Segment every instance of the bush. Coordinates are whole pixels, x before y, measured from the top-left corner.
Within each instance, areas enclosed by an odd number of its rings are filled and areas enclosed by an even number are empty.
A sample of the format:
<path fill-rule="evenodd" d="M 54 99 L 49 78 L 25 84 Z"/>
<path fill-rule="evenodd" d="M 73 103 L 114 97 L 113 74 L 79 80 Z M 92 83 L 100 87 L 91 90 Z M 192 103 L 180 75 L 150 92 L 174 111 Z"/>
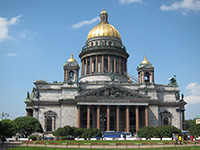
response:
<path fill-rule="evenodd" d="M 76 137 L 88 138 L 95 137 L 101 137 L 101 131 L 98 129 L 89 129 L 79 128 L 67 126 L 62 127 L 64 128 L 58 128 L 54 133 L 55 136 L 61 136 L 61 140 L 70 140 L 75 138 Z"/>
<path fill-rule="evenodd" d="M 194 124 L 196 125 L 192 125 L 189 130 L 191 135 L 192 135 L 196 138 L 200 136 L 200 124 Z"/>
<path fill-rule="evenodd" d="M 59 139 L 63 140 L 67 140 L 68 139 L 67 136 L 61 136 L 61 138 Z"/>
<path fill-rule="evenodd" d="M 27 138 L 30 140 L 30 139 L 33 140 L 37 140 L 37 136 L 35 135 L 31 135 Z"/>
<path fill-rule="evenodd" d="M 159 127 L 146 127 L 140 128 L 137 132 L 140 138 L 141 137 L 149 139 L 152 137 L 158 137 L 160 138 L 167 137 L 171 138 L 173 133 L 178 134 L 182 133 L 181 132 L 181 130 L 173 126 L 163 126 Z"/>

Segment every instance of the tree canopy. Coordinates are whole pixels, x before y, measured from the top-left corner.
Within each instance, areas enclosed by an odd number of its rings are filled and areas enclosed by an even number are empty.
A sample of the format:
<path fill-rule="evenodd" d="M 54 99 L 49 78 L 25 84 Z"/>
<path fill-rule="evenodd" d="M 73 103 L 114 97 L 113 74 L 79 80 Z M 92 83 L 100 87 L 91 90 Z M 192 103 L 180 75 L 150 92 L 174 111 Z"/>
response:
<path fill-rule="evenodd" d="M 191 135 L 192 135 L 196 138 L 200 136 L 200 124 L 195 124 L 191 126 L 189 130 Z"/>
<path fill-rule="evenodd" d="M 25 116 L 23 117 L 19 117 L 14 120 L 17 125 L 17 130 L 18 132 L 26 137 L 27 137 L 31 134 L 35 132 L 39 132 L 42 133 L 43 131 L 42 127 L 40 123 L 37 119 L 30 116 Z"/>
<path fill-rule="evenodd" d="M 185 130 L 189 130 L 191 126 L 192 127 L 194 124 L 195 126 L 195 119 L 191 120 L 192 119 L 189 120 L 185 120 Z"/>
<path fill-rule="evenodd" d="M 3 119 L 5 120 L 0 121 L 0 136 L 3 137 L 1 136 L 11 137 L 16 134 L 17 128 L 17 127 L 16 123 L 12 120 L 8 119 Z"/>
<path fill-rule="evenodd" d="M 139 136 L 139 137 L 143 137 L 149 139 L 152 137 L 157 137 L 161 138 L 166 137 L 172 137 L 172 134 L 175 133 L 180 134 L 181 132 L 181 130 L 173 126 L 162 126 L 160 127 L 146 127 L 140 128 L 137 132 Z"/>
<path fill-rule="evenodd" d="M 79 137 L 86 138 L 97 137 L 101 137 L 101 131 L 98 129 L 87 129 L 81 128 L 71 127 L 67 125 L 67 126 L 62 127 L 64 128 L 58 128 L 54 133 L 55 136 L 59 136 L 64 137 L 64 136 L 69 137 L 74 137 L 72 138 Z"/>

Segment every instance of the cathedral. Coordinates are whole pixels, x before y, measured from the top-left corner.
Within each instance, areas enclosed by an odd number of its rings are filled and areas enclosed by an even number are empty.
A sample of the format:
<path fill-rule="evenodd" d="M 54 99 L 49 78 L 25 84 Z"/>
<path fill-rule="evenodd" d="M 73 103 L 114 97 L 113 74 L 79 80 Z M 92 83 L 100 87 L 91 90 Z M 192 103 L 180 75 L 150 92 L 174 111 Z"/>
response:
<path fill-rule="evenodd" d="M 180 129 L 184 130 L 185 114 L 184 116 L 186 102 L 184 100 L 179 94 L 180 91 L 176 82 L 176 77 L 170 78 L 170 83 L 166 85 L 160 84 L 156 84 L 154 78 L 154 66 L 148 61 L 146 55 L 137 68 L 138 75 L 137 79 L 128 74 L 127 65 L 129 55 L 125 47 L 122 42 L 121 37 L 118 31 L 115 27 L 108 23 L 108 14 L 104 9 L 100 15 L 100 23 L 97 25 L 88 33 L 87 40 L 79 55 L 81 62 L 80 66 L 72 55 L 63 66 L 64 74 L 63 82 L 55 82 L 51 83 L 43 80 L 38 80 L 34 82 L 34 87 L 31 94 L 27 93 L 27 97 L 25 101 L 26 107 L 26 116 L 32 116 L 39 120 L 45 132 L 50 133 L 60 127 L 63 127 L 67 125 L 82 128 L 97 128 L 103 131 L 115 131 L 136 132 L 139 128 L 147 126 L 161 126 L 163 125 L 174 126 Z"/>

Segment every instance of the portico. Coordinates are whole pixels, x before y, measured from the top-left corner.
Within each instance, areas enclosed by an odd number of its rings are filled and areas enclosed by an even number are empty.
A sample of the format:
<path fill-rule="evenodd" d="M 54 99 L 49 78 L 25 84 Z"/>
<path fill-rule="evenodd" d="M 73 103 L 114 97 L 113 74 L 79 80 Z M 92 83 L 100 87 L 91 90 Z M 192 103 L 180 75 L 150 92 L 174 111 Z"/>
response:
<path fill-rule="evenodd" d="M 93 105 L 89 106 L 83 105 L 78 105 L 77 108 L 79 113 L 77 113 L 77 127 L 80 128 L 80 127 L 85 128 L 97 128 L 102 130 L 103 131 L 118 131 L 133 132 L 137 131 L 140 127 L 148 126 L 148 106 L 140 106 L 134 105 L 126 106 L 108 105 L 110 106 L 104 105 L 96 105 L 98 106 Z"/>
<path fill-rule="evenodd" d="M 149 97 L 136 92 L 131 91 L 125 88 L 113 84 L 87 93 L 76 97 L 77 103 L 77 127 L 90 128 L 97 128 L 103 131 L 118 131 L 133 132 L 137 131 L 141 127 L 148 126 L 148 105 Z M 95 95 L 100 95 L 96 97 L 92 97 Z"/>

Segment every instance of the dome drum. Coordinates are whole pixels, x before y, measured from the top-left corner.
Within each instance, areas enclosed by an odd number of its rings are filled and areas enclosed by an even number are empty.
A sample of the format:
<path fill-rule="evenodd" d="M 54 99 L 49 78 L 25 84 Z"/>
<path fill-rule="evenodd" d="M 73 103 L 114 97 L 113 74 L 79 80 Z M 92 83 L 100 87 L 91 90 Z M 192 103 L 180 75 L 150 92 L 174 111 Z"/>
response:
<path fill-rule="evenodd" d="M 129 54 L 124 51 L 123 51 L 120 49 L 117 50 L 116 48 L 110 47 L 111 48 L 107 47 L 95 47 L 97 48 L 92 47 L 91 49 L 87 49 L 87 50 L 80 53 L 79 55 L 80 59 L 82 59 L 89 56 L 93 56 L 108 55 L 112 55 L 118 57 L 116 56 L 123 57 L 125 59 L 127 59 L 129 56 Z"/>

